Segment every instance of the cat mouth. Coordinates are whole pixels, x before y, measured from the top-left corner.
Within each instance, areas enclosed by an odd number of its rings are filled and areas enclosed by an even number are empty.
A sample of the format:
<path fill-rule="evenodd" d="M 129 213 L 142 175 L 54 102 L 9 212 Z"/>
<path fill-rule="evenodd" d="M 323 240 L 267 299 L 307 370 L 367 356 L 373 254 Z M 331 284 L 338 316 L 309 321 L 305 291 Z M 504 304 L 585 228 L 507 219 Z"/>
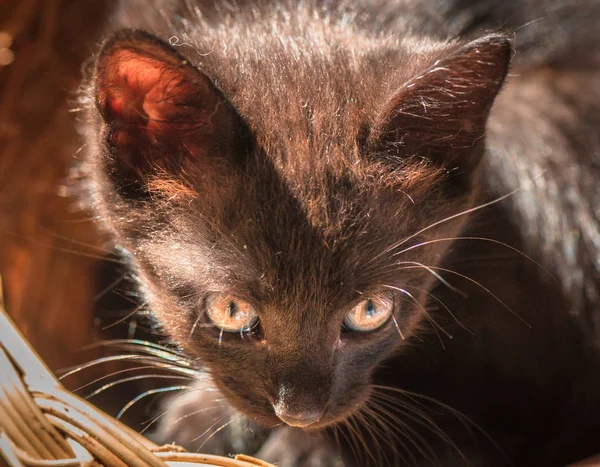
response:
<path fill-rule="evenodd" d="M 341 424 L 348 420 L 352 417 L 354 413 L 355 413 L 361 410 L 358 407 L 357 411 L 348 413 L 344 411 L 338 414 L 325 413 L 320 419 L 310 424 L 304 426 L 300 426 L 291 424 L 284 422 L 285 424 L 294 428 L 300 429 L 306 432 L 315 432 L 325 430 Z M 278 419 L 280 425 L 282 420 Z"/>
<path fill-rule="evenodd" d="M 324 409 L 308 410 L 297 413 L 291 414 L 280 409 L 275 405 L 274 409 L 277 417 L 289 426 L 301 428 L 309 428 L 313 425 L 318 423 L 323 417 L 328 407 Z"/>
<path fill-rule="evenodd" d="M 333 425 L 347 417 L 341 416 L 337 417 L 332 415 L 327 409 L 320 411 L 302 413 L 293 415 L 278 413 L 272 406 L 265 410 L 256 410 L 256 405 L 254 410 L 242 409 L 240 410 L 248 415 L 247 416 L 260 425 L 267 427 L 274 427 L 280 425 L 285 425 L 307 431 L 311 431 L 320 430 Z"/>

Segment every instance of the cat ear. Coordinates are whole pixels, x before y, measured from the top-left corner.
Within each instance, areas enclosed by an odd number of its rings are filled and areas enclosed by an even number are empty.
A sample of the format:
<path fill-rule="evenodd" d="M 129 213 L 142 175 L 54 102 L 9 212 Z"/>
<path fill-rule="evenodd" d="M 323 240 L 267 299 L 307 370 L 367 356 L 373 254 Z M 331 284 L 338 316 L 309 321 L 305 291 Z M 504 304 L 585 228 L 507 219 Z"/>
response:
<path fill-rule="evenodd" d="M 405 84 L 388 102 L 376 120 L 370 135 L 371 145 L 389 150 L 403 156 L 416 156 L 451 169 L 468 170 L 476 166 L 482 154 L 480 141 L 484 135 L 486 123 L 490 109 L 507 73 L 512 50 L 510 42 L 505 36 L 493 35 L 470 42 L 447 57 L 436 62 L 429 70 Z"/>
<path fill-rule="evenodd" d="M 95 77 L 95 96 L 98 109 L 106 126 L 104 136 L 113 165 L 110 169 L 112 175 L 118 177 L 117 185 L 133 186 L 138 195 L 144 191 L 142 177 L 154 171 L 171 174 L 179 170 L 192 158 L 195 165 L 210 164 L 210 159 L 234 157 L 237 145 L 243 132 L 243 125 L 236 112 L 208 77 L 195 68 L 169 45 L 154 37 L 140 31 L 126 30 L 118 33 L 103 46 L 97 61 Z"/>

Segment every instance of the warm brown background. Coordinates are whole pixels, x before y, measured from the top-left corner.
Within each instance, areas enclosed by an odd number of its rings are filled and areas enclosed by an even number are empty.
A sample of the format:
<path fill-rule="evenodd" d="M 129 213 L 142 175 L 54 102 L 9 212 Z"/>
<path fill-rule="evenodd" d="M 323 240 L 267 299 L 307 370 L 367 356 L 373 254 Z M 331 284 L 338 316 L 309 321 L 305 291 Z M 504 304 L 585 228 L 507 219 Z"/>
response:
<path fill-rule="evenodd" d="M 0 67 L 0 274 L 3 278 L 5 300 L 9 312 L 48 364 L 54 369 L 68 366 L 78 359 L 77 350 L 93 339 L 91 311 L 99 288 L 96 284 L 98 260 L 94 258 L 104 253 L 103 240 L 89 214 L 79 208 L 73 195 L 77 190 L 77 170 L 72 166 L 81 143 L 75 131 L 76 107 L 75 92 L 82 75 L 82 63 L 94 50 L 99 38 L 98 30 L 108 12 L 110 0 L 0 0 L 0 62 L 13 62 Z"/>

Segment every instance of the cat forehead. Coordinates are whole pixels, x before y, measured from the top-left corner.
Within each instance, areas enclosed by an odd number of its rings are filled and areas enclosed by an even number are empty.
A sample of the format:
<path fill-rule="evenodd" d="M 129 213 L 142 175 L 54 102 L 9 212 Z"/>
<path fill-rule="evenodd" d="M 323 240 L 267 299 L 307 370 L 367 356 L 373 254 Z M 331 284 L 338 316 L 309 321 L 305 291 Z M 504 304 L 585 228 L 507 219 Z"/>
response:
<path fill-rule="evenodd" d="M 416 50 L 410 38 L 381 37 L 348 27 L 329 24 L 327 28 L 310 14 L 305 14 L 283 23 L 270 20 L 268 15 L 250 23 L 234 24 L 204 34 L 202 26 L 183 35 L 189 47 L 178 47 L 196 66 L 210 77 L 247 122 L 262 144 L 274 153 L 302 156 L 311 150 L 311 157 L 336 157 L 335 146 L 342 149 L 347 157 L 354 140 L 370 122 L 373 116 L 400 86 L 426 68 L 447 49 L 448 45 L 423 42 L 428 46 Z"/>
<path fill-rule="evenodd" d="M 394 202 L 387 203 L 362 186 L 352 186 L 351 181 L 333 180 L 307 183 L 291 189 L 288 175 L 283 187 L 284 192 L 264 186 L 264 192 L 259 195 L 253 190 L 227 201 L 232 207 L 208 217 L 202 210 L 203 202 L 198 200 L 197 209 L 189 209 L 170 219 L 161 232 L 157 231 L 139 246 L 138 254 L 152 263 L 164 275 L 172 274 L 175 281 L 184 280 L 208 290 L 259 290 L 258 294 L 283 293 L 285 297 L 297 296 L 299 301 L 321 297 L 344 290 L 351 286 L 363 287 L 371 284 L 370 265 L 386 248 L 413 230 L 412 223 L 422 223 L 408 206 L 413 202 L 405 195 L 397 192 Z M 265 181 L 257 177 L 253 182 L 257 186 L 265 185 Z M 382 256 L 376 264 L 386 259 Z"/>

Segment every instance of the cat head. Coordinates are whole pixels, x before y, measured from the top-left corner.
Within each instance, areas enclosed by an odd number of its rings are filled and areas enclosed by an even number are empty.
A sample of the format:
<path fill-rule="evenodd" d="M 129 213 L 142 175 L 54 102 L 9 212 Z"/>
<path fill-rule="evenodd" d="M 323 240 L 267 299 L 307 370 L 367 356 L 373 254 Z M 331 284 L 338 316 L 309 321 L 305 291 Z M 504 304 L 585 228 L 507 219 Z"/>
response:
<path fill-rule="evenodd" d="M 427 294 L 438 277 L 435 269 L 462 225 L 477 189 L 477 167 L 483 153 L 486 119 L 505 77 L 511 54 L 510 42 L 501 35 L 490 35 L 466 44 L 445 44 L 421 54 L 392 51 L 352 54 L 340 50 L 328 57 L 272 55 L 263 62 L 240 44 L 199 60 L 198 50 L 178 49 L 145 32 L 126 30 L 106 41 L 97 59 L 91 94 L 96 105 L 91 114 L 91 186 L 102 217 L 133 256 L 143 289 L 156 316 L 175 341 L 203 363 L 233 405 L 260 422 L 319 428 L 343 419 L 358 410 L 369 396 L 371 375 L 383 360 L 401 350 L 423 326 Z"/>

